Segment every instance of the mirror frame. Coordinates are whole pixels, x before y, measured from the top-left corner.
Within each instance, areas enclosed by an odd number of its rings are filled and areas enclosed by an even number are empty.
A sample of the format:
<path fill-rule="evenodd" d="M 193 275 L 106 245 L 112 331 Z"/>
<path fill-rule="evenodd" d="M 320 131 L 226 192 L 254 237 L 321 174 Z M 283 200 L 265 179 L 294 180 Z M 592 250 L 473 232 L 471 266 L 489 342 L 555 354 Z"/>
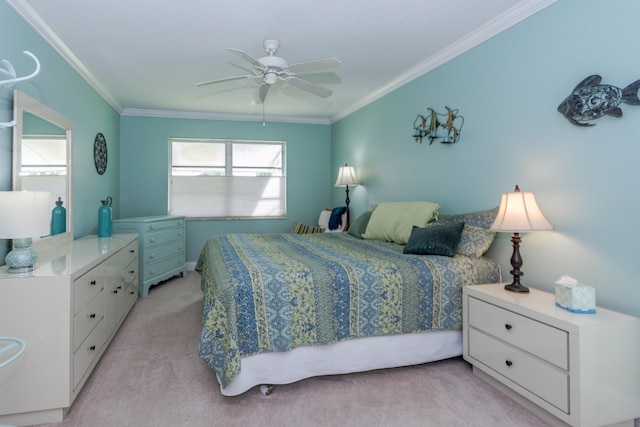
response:
<path fill-rule="evenodd" d="M 18 173 L 20 166 L 22 146 L 23 115 L 26 111 L 65 130 L 66 134 L 66 157 L 67 167 L 66 190 L 67 228 L 66 232 L 52 236 L 45 236 L 40 239 L 34 239 L 32 246 L 37 250 L 41 251 L 73 241 L 73 220 L 72 163 L 72 140 L 73 122 L 69 119 L 47 106 L 18 90 L 14 90 L 14 118 L 16 125 L 13 129 L 12 187 L 14 191 L 20 190 Z"/>

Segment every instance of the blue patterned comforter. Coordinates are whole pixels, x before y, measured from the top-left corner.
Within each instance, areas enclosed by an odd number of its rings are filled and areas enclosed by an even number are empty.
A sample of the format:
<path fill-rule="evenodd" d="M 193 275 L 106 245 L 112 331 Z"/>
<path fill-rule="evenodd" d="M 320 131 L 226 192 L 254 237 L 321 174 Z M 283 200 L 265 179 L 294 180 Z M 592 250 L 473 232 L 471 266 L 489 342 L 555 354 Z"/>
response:
<path fill-rule="evenodd" d="M 215 236 L 209 239 L 202 250 L 196 268 L 201 274 L 201 284 L 204 296 L 203 328 L 198 353 L 216 372 L 224 388 L 241 370 L 239 358 L 265 352 L 286 351 L 296 347 L 330 343 L 353 338 L 461 328 L 462 286 L 499 281 L 498 266 L 489 259 L 474 259 L 461 255 L 451 257 L 411 255 L 402 254 L 402 246 L 378 241 L 358 239 L 346 233 L 324 233 L 320 234 L 235 234 Z"/>

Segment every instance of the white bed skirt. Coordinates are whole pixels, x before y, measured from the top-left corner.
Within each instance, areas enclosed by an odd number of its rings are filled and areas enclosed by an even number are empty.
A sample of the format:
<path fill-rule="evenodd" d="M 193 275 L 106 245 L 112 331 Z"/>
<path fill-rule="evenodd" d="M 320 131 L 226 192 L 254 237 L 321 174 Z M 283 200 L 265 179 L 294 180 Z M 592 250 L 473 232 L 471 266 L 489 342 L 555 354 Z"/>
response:
<path fill-rule="evenodd" d="M 341 374 L 412 365 L 441 360 L 462 355 L 462 332 L 458 330 L 452 331 L 439 331 L 353 339 L 327 345 L 302 347 L 285 352 L 266 353 L 242 358 L 240 374 L 225 388 L 220 387 L 222 394 L 226 396 L 238 395 L 257 385 L 268 384 L 268 385 L 289 384 L 307 378 L 324 375 Z"/>

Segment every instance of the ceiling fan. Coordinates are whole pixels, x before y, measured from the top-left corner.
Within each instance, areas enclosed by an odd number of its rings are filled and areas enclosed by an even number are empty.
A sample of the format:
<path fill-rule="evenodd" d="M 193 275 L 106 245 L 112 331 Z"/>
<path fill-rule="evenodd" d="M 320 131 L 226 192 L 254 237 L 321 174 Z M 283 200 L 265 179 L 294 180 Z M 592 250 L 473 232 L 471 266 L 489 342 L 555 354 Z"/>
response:
<path fill-rule="evenodd" d="M 281 57 L 275 55 L 280 46 L 280 41 L 269 39 L 262 42 L 267 56 L 256 58 L 241 50 L 230 48 L 228 50 L 244 59 L 253 65 L 252 74 L 243 75 L 196 83 L 195 86 L 201 86 L 242 79 L 250 79 L 261 80 L 258 89 L 257 101 L 263 104 L 271 86 L 279 81 L 283 82 L 289 85 L 323 98 L 329 97 L 334 91 L 311 83 L 296 76 L 302 74 L 315 73 L 341 67 L 341 62 L 335 58 L 327 58 L 291 64 Z"/>

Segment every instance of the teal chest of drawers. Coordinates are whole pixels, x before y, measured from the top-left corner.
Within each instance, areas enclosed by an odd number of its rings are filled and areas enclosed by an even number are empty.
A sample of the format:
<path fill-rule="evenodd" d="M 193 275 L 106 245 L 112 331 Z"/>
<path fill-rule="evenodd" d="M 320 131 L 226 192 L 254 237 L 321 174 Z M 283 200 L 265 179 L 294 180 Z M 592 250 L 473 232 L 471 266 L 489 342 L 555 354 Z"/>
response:
<path fill-rule="evenodd" d="M 139 285 L 139 297 L 147 297 L 150 287 L 177 275 L 186 275 L 185 242 L 185 216 L 148 216 L 142 217 L 119 219 L 113 221 L 113 233 L 137 233 L 139 237 L 139 272 L 140 276 Z"/>

